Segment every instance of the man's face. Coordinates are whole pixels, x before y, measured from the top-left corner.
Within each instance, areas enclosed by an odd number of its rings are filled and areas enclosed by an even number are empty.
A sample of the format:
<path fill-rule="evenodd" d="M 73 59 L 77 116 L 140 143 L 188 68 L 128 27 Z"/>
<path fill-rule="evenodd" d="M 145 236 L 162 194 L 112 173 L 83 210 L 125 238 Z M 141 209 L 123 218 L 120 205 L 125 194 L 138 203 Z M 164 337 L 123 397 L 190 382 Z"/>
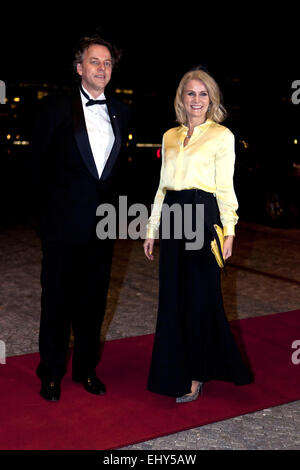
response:
<path fill-rule="evenodd" d="M 82 63 L 77 64 L 77 72 L 82 78 L 82 84 L 87 91 L 95 98 L 104 92 L 105 87 L 109 82 L 111 78 L 112 68 L 112 58 L 109 50 L 106 46 L 100 45 L 92 45 L 84 52 Z"/>

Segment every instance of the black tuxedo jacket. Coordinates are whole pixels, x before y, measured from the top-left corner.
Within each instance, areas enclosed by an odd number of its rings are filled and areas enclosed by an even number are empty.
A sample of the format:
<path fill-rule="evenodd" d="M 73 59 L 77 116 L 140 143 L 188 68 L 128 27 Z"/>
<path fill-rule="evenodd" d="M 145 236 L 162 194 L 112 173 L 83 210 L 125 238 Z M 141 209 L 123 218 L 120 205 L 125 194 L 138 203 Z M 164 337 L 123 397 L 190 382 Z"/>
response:
<path fill-rule="evenodd" d="M 38 202 L 39 234 L 43 240 L 67 243 L 85 243 L 94 237 L 97 223 L 96 210 L 99 204 L 106 202 L 113 202 L 114 195 L 118 192 L 118 185 L 120 181 L 121 157 L 120 151 L 126 137 L 127 132 L 128 110 L 126 106 L 113 98 L 107 98 L 107 106 L 115 137 L 115 141 L 102 175 L 99 179 L 88 137 L 79 89 L 71 95 L 54 95 L 46 97 L 37 116 L 33 139 L 34 184 L 39 188 L 36 197 Z"/>

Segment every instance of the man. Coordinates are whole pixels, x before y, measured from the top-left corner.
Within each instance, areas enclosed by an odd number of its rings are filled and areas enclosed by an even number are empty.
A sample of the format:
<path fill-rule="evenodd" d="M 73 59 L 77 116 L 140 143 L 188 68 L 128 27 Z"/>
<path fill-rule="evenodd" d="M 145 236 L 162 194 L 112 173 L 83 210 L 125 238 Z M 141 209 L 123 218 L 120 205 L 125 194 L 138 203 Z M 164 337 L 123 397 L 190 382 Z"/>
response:
<path fill-rule="evenodd" d="M 72 366 L 72 377 L 74 381 L 82 383 L 87 391 L 96 394 L 105 394 L 105 386 L 94 372 L 100 359 L 100 332 L 104 314 L 111 267 L 113 240 L 99 240 L 96 235 L 96 210 L 99 204 L 113 202 L 116 191 L 117 178 L 120 168 L 120 148 L 126 134 L 127 111 L 124 105 L 112 98 L 105 100 L 104 91 L 111 78 L 112 70 L 118 58 L 118 54 L 113 46 L 98 36 L 80 40 L 74 64 L 81 81 L 80 86 L 72 96 L 47 96 L 38 117 L 35 132 L 33 151 L 36 175 L 41 191 L 39 232 L 42 242 L 42 260 L 41 283 L 42 288 L 40 333 L 39 338 L 40 360 L 37 373 L 42 382 L 41 394 L 46 400 L 57 401 L 60 397 L 61 378 L 65 375 L 71 326 L 74 334 L 74 344 Z"/>

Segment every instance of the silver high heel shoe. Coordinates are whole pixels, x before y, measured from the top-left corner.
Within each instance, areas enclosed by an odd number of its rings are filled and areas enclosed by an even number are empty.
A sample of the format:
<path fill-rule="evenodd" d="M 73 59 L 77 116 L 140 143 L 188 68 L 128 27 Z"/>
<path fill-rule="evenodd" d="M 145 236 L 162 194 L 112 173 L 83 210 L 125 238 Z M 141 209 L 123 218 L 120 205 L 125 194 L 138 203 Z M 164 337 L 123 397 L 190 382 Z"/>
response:
<path fill-rule="evenodd" d="M 197 386 L 197 387 L 194 393 L 192 394 L 187 394 L 183 396 L 179 397 L 176 398 L 176 403 L 184 403 L 196 400 L 198 398 L 199 394 L 202 394 L 203 392 L 203 382 L 200 382 Z"/>

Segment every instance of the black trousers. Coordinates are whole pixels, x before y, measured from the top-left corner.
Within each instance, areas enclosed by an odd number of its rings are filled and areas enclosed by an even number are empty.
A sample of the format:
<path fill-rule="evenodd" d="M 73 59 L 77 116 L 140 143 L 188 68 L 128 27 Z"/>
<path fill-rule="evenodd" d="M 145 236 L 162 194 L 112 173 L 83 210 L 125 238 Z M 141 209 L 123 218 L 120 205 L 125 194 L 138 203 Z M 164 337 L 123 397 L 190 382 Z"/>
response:
<path fill-rule="evenodd" d="M 204 204 L 204 242 L 202 248 L 195 250 L 187 250 L 186 245 L 187 240 L 184 235 L 180 238 L 175 237 L 171 221 L 170 237 L 163 238 L 162 218 L 160 229 L 159 301 L 156 330 L 148 381 L 148 389 L 153 392 L 176 397 L 190 392 L 192 380 L 207 382 L 211 380 L 231 381 L 237 385 L 249 384 L 252 380 L 252 375 L 239 351 L 225 314 L 222 295 L 220 269 L 211 250 L 211 241 L 214 235 L 213 228 L 214 223 L 220 224 L 218 206 L 213 194 L 193 189 L 178 191 L 167 191 L 164 202 L 169 208 L 178 203 L 183 209 L 185 204 L 192 205 L 191 224 L 195 229 L 196 204 Z"/>
<path fill-rule="evenodd" d="M 72 326 L 74 337 L 74 346 L 72 367 L 73 377 L 81 377 L 93 373 L 100 359 L 100 335 L 102 323 L 104 317 L 111 266 L 113 246 L 113 240 L 100 240 L 95 237 L 90 243 L 82 245 L 65 244 L 46 241 L 42 242 L 42 259 L 41 282 L 42 291 L 41 300 L 41 314 L 39 339 L 40 361 L 37 371 L 38 376 L 42 379 L 51 380 L 61 380 L 66 371 L 70 336 Z"/>

